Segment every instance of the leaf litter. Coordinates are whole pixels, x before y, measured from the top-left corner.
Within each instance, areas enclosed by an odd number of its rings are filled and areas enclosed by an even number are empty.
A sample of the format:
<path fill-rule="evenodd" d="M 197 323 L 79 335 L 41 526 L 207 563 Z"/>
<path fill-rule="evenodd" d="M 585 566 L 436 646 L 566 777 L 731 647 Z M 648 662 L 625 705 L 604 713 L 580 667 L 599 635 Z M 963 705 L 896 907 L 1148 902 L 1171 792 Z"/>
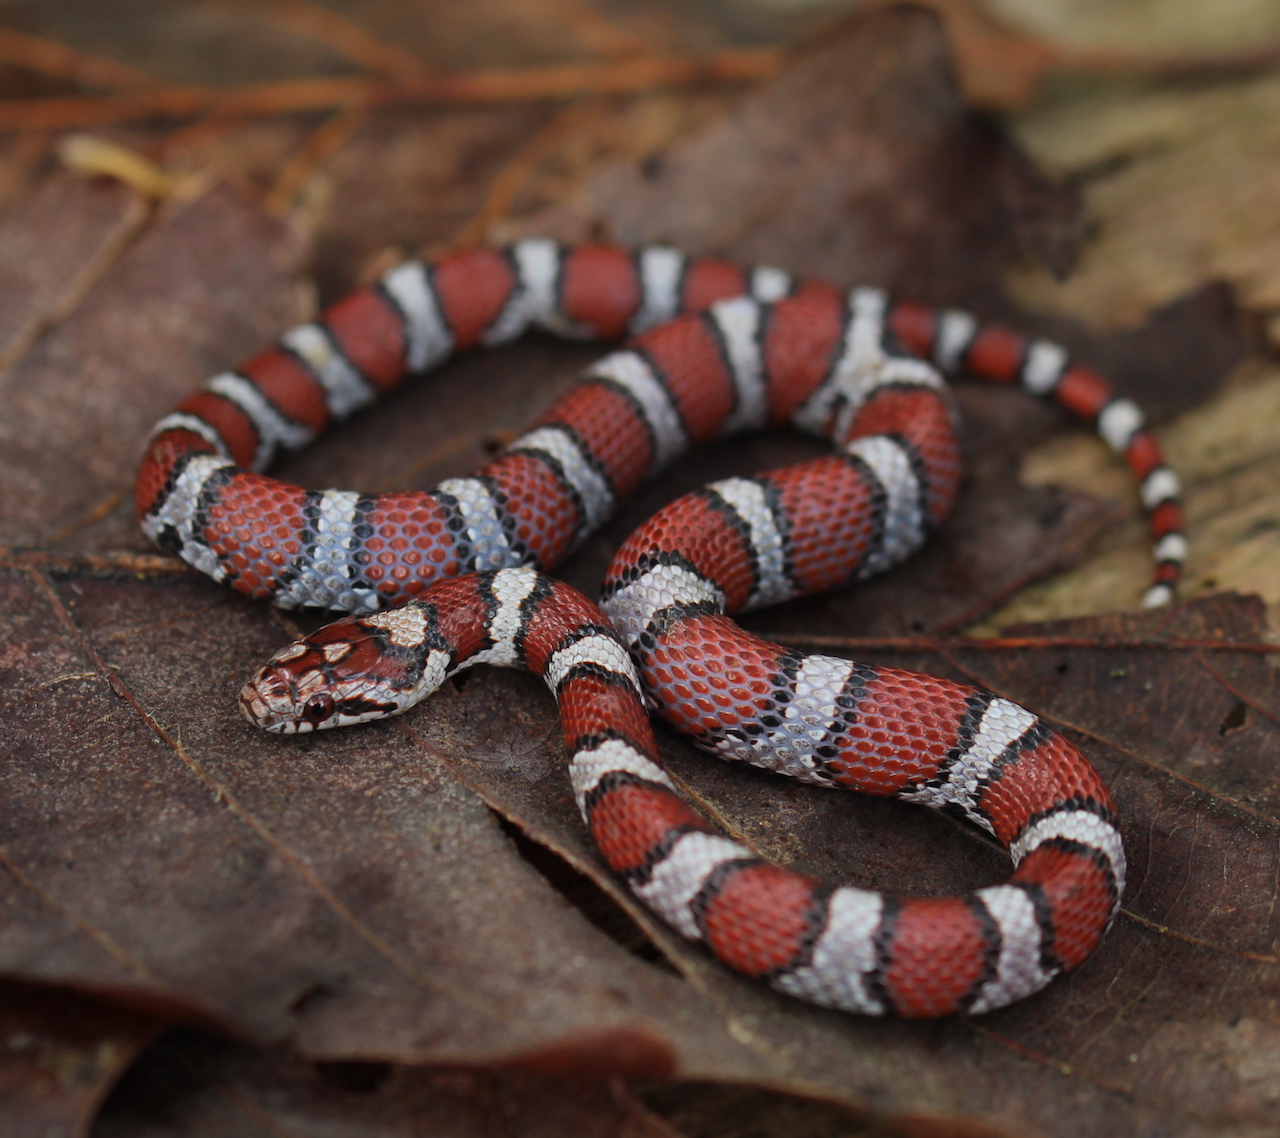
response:
<path fill-rule="evenodd" d="M 1166 613 L 1093 618 L 1023 632 L 1098 645 L 990 653 L 931 647 L 861 655 L 987 685 L 1053 719 L 1080 743 L 1115 789 L 1134 872 L 1124 914 L 1090 963 L 1033 1000 L 976 1021 L 881 1023 L 808 1008 L 729 975 L 650 918 L 602 869 L 573 810 L 551 707 L 535 680 L 510 673 L 473 674 L 401 721 L 320 737 L 262 738 L 237 717 L 234 696 L 246 673 L 296 630 L 291 621 L 144 554 L 122 495 L 149 424 L 206 375 L 234 363 L 306 312 L 302 240 L 228 187 L 159 207 L 107 270 L 100 258 L 134 215 L 119 188 L 52 177 L 23 206 L 59 227 L 58 195 L 91 192 L 103 219 L 71 232 L 45 283 L 8 286 L 49 329 L 6 374 L 12 445 L 0 478 L 27 506 L 0 521 L 4 545 L 60 548 L 4 556 L 3 718 L 12 725 L 0 817 L 0 969 L 69 1001 L 106 999 L 124 1020 L 99 1029 L 125 1058 L 89 1079 L 100 1098 L 155 1023 L 185 1022 L 254 1042 L 262 1051 L 174 1034 L 136 1072 L 142 1081 L 171 1064 L 195 1065 L 186 1104 L 218 1100 L 272 1133 L 342 1116 L 351 1088 L 316 1089 L 325 1070 L 374 1085 L 392 1135 L 454 1108 L 458 1134 L 490 1133 L 473 1100 L 528 1094 L 533 1118 L 565 1099 L 512 1068 L 570 1077 L 707 1080 L 805 1096 L 853 1110 L 832 1134 L 869 1120 L 916 1133 L 1263 1133 L 1276 1122 L 1275 852 L 1276 673 L 1260 653 L 1160 651 L 1161 637 L 1256 643 L 1269 636 L 1260 609 L 1246 599 L 1218 596 Z M 1000 132 L 963 111 L 935 22 L 922 14 L 889 10 L 854 23 L 720 115 L 673 132 L 665 150 L 584 164 L 563 204 L 511 223 L 576 236 L 677 240 L 691 248 L 1011 315 L 998 283 L 1009 258 L 1031 255 L 1065 266 L 1073 256 L 1075 199 L 1044 180 Z M 1107 504 L 1078 493 L 1020 486 L 1013 477 L 1020 449 L 1058 426 L 1058 414 L 1002 390 L 962 389 L 971 473 L 960 511 L 924 553 L 882 582 L 755 616 L 753 626 L 775 637 L 944 637 L 1031 580 L 1077 560 L 1114 516 Z M 815 793 L 759 772 L 728 769 L 664 733 L 663 750 L 682 786 L 753 846 L 785 863 L 871 887 L 927 892 L 969 888 L 1004 877 L 1003 856 L 972 830 L 896 803 Z M 542 407 L 592 353 L 538 341 L 460 362 L 286 465 L 283 477 L 377 489 L 465 472 Z M 1122 360 L 1121 386 L 1149 392 L 1158 373 L 1167 412 L 1205 397 L 1243 351 L 1228 303 L 1194 298 L 1125 341 L 1084 342 L 1086 351 Z M 757 437 L 702 453 L 648 489 L 564 571 L 590 593 L 617 541 L 658 503 L 708 478 L 766 468 L 814 451 L 802 440 Z M 613 1133 L 659 1134 L 666 1124 L 618 1089 L 583 1113 Z M 339 200 L 313 218 L 337 280 L 360 256 Z M 101 1133 L 151 1134 L 129 1105 L 146 1096 L 130 1083 L 104 1115 Z M 480 149 L 509 146 L 495 120 L 476 118 Z M 81 279 L 85 294 L 60 317 L 55 306 Z M 444 1064 L 476 1072 L 445 1077 L 417 1067 Z M 89 1121 L 69 1094 L 65 1117 Z"/>

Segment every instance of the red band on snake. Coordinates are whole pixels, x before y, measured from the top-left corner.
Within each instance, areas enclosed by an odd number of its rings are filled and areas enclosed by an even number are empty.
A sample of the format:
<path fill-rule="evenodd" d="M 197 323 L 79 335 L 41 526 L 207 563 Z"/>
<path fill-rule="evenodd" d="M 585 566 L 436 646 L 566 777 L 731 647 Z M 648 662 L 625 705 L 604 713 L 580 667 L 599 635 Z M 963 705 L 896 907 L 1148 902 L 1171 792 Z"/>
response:
<path fill-rule="evenodd" d="M 994 1009 L 1031 993 L 1091 953 L 1119 906 L 1125 860 L 1109 794 L 1083 755 L 1032 714 L 1006 700 L 931 677 L 793 652 L 743 632 L 727 614 L 857 580 L 907 557 L 949 510 L 958 479 L 958 452 L 946 390 L 927 359 L 1049 396 L 1092 422 L 1138 473 L 1156 533 L 1158 570 L 1147 604 L 1169 601 L 1184 552 L 1174 478 L 1136 407 L 1056 346 L 951 312 L 891 303 L 879 290 L 797 286 L 781 271 L 691 260 L 660 246 L 636 252 L 527 241 L 504 251 L 475 251 L 393 269 L 376 288 L 344 300 L 238 371 L 216 377 L 158 426 L 138 480 L 138 505 L 147 533 L 200 569 L 254 597 L 361 612 L 417 597 L 396 611 L 348 618 L 281 652 L 246 688 L 241 702 L 253 722 L 280 732 L 335 726 L 407 710 L 457 668 L 483 662 L 527 667 L 544 677 L 559 701 L 575 794 L 604 859 L 654 911 L 727 964 L 799 997 L 863 1013 L 927 1016 Z M 658 760 L 641 696 L 702 748 L 820 784 L 901 798 L 957 813 L 998 837 L 1018 864 L 1012 881 L 959 898 L 899 898 L 823 884 L 768 863 L 722 835 L 676 796 Z M 426 491 L 375 496 L 297 489 L 251 471 L 456 349 L 509 340 L 531 324 L 572 335 L 610 336 L 651 328 L 598 364 L 503 455 L 472 478 L 450 480 Z M 727 479 L 669 505 L 626 541 L 607 573 L 601 612 L 574 591 L 535 571 L 556 564 L 609 515 L 616 501 L 691 444 L 734 431 L 787 423 L 832 437 L 835 455 L 758 477 Z"/>

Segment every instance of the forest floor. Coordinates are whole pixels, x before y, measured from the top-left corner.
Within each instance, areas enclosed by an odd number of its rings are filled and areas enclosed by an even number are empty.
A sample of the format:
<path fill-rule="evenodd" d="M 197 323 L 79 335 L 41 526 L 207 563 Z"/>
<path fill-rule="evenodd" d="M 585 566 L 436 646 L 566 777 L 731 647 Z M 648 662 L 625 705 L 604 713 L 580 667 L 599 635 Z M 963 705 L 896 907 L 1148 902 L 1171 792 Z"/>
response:
<path fill-rule="evenodd" d="M 1280 638 L 1280 7 L 1257 0 L 862 0 L 86 0 L 0 7 L 0 711 L 13 752 L 0 769 L 0 1133 L 7 1138 L 543 1138 L 792 1138 L 1273 1135 L 1280 1126 Z M 240 720 L 234 694 L 259 662 L 317 619 L 280 613 L 218 587 L 148 545 L 133 516 L 132 478 L 151 425 L 199 385 L 406 258 L 541 233 L 567 241 L 652 242 L 976 311 L 1065 343 L 1145 407 L 1183 487 L 1189 555 L 1177 606 L 1143 613 L 1152 546 L 1133 475 L 1090 429 L 1014 391 L 958 384 L 968 474 L 959 507 L 922 553 L 883 579 L 751 616 L 749 626 L 782 641 L 969 681 L 1022 703 L 1077 742 L 1113 788 L 1131 871 L 1122 911 L 1097 953 L 1076 972 L 1008 1010 L 929 1023 L 884 1022 L 813 1009 L 733 975 L 651 917 L 600 863 L 569 795 L 553 709 L 530 676 L 477 671 L 390 725 L 269 739 Z M 972 827 L 891 801 L 813 793 L 767 774 L 714 763 L 664 732 L 663 754 L 679 786 L 742 842 L 804 872 L 905 894 L 967 891 L 1007 874 L 1007 856 Z M 468 473 L 510 441 L 598 350 L 540 339 L 456 362 L 281 465 L 283 478 L 383 492 Z M 558 571 L 589 593 L 625 534 L 673 493 L 822 452 L 811 440 L 756 435 L 717 444 L 663 475 Z"/>

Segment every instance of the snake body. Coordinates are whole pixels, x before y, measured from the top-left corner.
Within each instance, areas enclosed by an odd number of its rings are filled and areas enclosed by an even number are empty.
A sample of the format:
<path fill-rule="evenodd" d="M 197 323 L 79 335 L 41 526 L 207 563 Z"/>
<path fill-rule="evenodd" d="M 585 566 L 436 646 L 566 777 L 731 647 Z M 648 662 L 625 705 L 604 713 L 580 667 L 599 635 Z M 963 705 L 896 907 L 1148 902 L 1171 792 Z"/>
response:
<path fill-rule="evenodd" d="M 1089 419 L 1138 475 L 1156 539 L 1157 576 L 1145 603 L 1169 601 L 1185 554 L 1175 480 L 1137 408 L 1059 348 L 954 311 L 890 302 L 880 290 L 798 285 L 781 271 L 686 258 L 669 248 L 564 247 L 535 240 L 399 267 L 239 369 L 216 377 L 157 426 L 138 480 L 138 508 L 147 534 L 198 568 L 252 596 L 357 613 L 280 652 L 245 688 L 241 706 L 258 725 L 285 733 L 348 724 L 407 710 L 455 670 L 480 662 L 526 667 L 544 678 L 559 702 L 574 791 L 603 858 L 657 914 L 730 966 L 801 998 L 862 1013 L 928 1016 L 992 1010 L 1029 994 L 1088 957 L 1119 908 L 1125 861 L 1110 794 L 1082 754 L 1035 715 L 1002 698 L 928 676 L 791 651 L 742 631 L 731 614 L 863 578 L 908 556 L 950 509 L 960 475 L 952 407 L 935 365 L 1020 385 Z M 658 762 L 645 702 L 704 749 L 819 784 L 900 798 L 956 813 L 996 836 L 1018 866 L 1009 883 L 953 898 L 908 898 L 825 884 L 762 860 L 680 800 Z M 296 488 L 259 474 L 281 448 L 295 446 L 454 350 L 509 340 L 531 325 L 574 336 L 637 338 L 604 359 L 501 456 L 477 474 L 422 491 L 374 496 Z M 669 504 L 626 541 L 607 573 L 600 608 L 539 571 L 554 566 L 610 514 L 616 502 L 690 445 L 740 430 L 787 424 L 831 438 L 835 454 L 754 478 L 728 478 Z"/>

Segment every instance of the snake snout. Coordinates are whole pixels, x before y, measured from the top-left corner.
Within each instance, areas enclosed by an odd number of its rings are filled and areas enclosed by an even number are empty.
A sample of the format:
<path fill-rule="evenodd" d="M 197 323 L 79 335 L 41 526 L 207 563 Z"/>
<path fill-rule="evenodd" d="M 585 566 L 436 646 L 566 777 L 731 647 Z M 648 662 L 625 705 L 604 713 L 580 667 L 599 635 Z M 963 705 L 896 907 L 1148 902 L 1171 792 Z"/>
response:
<path fill-rule="evenodd" d="M 279 733 L 295 733 L 313 730 L 315 724 L 303 716 L 298 696 L 291 678 L 279 668 L 267 664 L 240 691 L 239 702 L 242 712 L 251 723 L 262 729 Z"/>

